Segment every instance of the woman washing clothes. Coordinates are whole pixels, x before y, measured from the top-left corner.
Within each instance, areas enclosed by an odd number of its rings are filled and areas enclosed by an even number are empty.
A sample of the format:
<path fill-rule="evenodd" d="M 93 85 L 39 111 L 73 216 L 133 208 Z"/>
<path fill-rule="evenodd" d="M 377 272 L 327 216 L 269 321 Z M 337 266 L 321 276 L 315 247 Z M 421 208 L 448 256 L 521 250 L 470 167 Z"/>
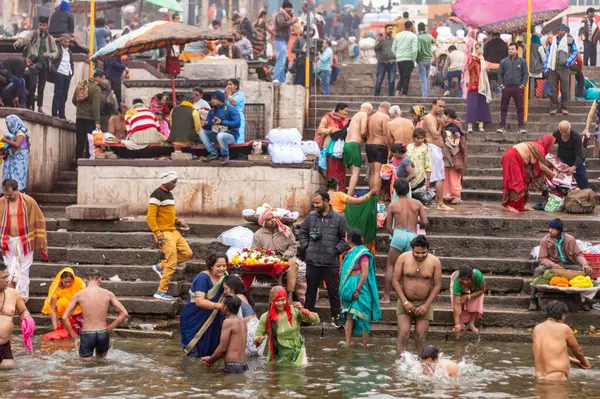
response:
<path fill-rule="evenodd" d="M 66 310 L 74 295 L 86 287 L 84 281 L 80 278 L 76 276 L 72 268 L 67 267 L 62 269 L 55 277 L 49 288 L 47 297 L 43 305 L 42 313 L 51 316 L 53 331 L 42 336 L 43 340 L 57 340 L 70 338 L 70 334 L 63 324 L 61 320 Z M 79 335 L 81 333 L 83 325 L 83 318 L 82 311 L 79 304 L 73 312 L 69 321 L 75 333 Z"/>
<path fill-rule="evenodd" d="M 340 317 L 345 326 L 346 344 L 350 347 L 352 334 L 361 335 L 363 348 L 366 348 L 370 331 L 371 322 L 378 320 L 382 318 L 376 280 L 374 258 L 370 251 L 364 246 L 360 230 L 353 228 L 349 228 L 346 233 L 346 239 L 349 249 L 344 257 L 341 269 L 339 290 L 342 303 L 342 311 Z"/>
<path fill-rule="evenodd" d="M 302 304 L 295 302 L 290 306 L 285 288 L 281 286 L 275 286 L 270 290 L 268 311 L 261 316 L 254 340 L 254 343 L 258 346 L 267 341 L 267 363 L 293 364 L 299 366 L 308 364 L 303 337 L 300 332 L 300 323 L 304 322 L 310 325 L 321 322 L 318 314 L 303 308 Z"/>
<path fill-rule="evenodd" d="M 459 270 L 454 272 L 450 278 L 450 287 L 454 321 L 454 330 L 457 341 L 458 340 L 464 324 L 468 323 L 467 330 L 477 333 L 479 331 L 475 326 L 475 321 L 483 317 L 483 309 L 484 297 L 487 286 L 485 279 L 481 271 L 468 265 L 460 265 Z"/>
<path fill-rule="evenodd" d="M 445 199 L 453 204 L 458 204 L 462 202 L 461 196 L 462 192 L 462 179 L 463 173 L 467 165 L 467 148 L 466 137 L 462 129 L 461 123 L 455 111 L 447 108 L 444 112 L 445 116 L 445 128 L 442 130 L 445 135 L 443 152 L 445 168 L 444 193 Z"/>

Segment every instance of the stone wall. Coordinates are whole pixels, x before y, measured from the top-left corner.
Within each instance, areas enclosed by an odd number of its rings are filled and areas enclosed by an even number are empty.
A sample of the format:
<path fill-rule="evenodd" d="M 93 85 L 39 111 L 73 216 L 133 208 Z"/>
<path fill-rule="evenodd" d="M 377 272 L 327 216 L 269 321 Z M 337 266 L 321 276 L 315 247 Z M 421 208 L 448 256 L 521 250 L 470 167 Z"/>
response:
<path fill-rule="evenodd" d="M 70 170 L 74 160 L 76 139 L 75 132 L 75 125 L 52 117 L 27 110 L 8 108 L 0 108 L 0 127 L 5 128 L 5 117 L 11 114 L 16 114 L 21 118 L 27 127 L 31 138 L 30 143 L 30 148 L 27 192 L 45 193 L 52 192 L 54 183 L 60 171 Z"/>
<path fill-rule="evenodd" d="M 312 194 L 323 185 L 322 178 L 317 171 L 313 170 L 310 163 L 295 165 L 281 165 L 261 164 L 245 161 L 236 161 L 225 167 L 217 166 L 208 166 L 199 161 L 110 160 L 78 160 L 78 205 L 94 205 L 127 204 L 131 213 L 140 214 L 146 213 L 149 195 L 160 185 L 160 175 L 171 170 L 176 171 L 179 176 L 178 184 L 174 191 L 177 213 L 190 216 L 240 216 L 243 209 L 255 208 L 264 203 L 297 211 L 304 215 L 310 211 L 311 207 Z"/>
<path fill-rule="evenodd" d="M 248 64 L 246 60 L 236 59 L 205 59 L 201 60 L 193 60 L 189 63 L 186 63 L 181 75 L 184 78 L 194 80 L 225 80 L 235 78 L 241 81 L 248 80 Z"/>

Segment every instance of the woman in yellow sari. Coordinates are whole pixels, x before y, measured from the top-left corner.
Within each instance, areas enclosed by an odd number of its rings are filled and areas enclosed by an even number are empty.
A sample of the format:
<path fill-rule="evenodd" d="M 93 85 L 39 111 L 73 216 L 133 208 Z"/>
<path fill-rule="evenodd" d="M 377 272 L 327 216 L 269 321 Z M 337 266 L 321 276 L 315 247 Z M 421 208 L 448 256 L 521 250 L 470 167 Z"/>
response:
<path fill-rule="evenodd" d="M 83 280 L 76 276 L 72 268 L 68 267 L 62 269 L 55 277 L 49 289 L 47 298 L 46 298 L 42 312 L 43 313 L 51 316 L 52 323 L 54 331 L 41 337 L 46 340 L 56 340 L 69 338 L 69 334 L 61 320 L 67 307 L 75 294 L 85 288 L 85 284 Z M 75 332 L 80 335 L 83 323 L 83 317 L 81 308 L 78 305 L 73 312 L 69 321 Z"/>

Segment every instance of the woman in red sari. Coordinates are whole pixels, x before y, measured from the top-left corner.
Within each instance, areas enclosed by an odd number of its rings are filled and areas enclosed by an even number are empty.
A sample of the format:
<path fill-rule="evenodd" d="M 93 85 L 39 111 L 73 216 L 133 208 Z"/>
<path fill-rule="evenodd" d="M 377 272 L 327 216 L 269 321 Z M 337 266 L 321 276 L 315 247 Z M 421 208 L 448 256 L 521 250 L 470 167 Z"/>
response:
<path fill-rule="evenodd" d="M 555 141 L 553 135 L 544 135 L 539 141 L 531 142 L 522 142 L 508 149 L 504 154 L 501 161 L 503 172 L 503 200 L 502 204 L 505 209 L 515 213 L 534 210 L 530 207 L 526 206 L 529 190 L 534 182 L 540 178 L 544 174 L 550 176 L 556 176 L 556 173 L 551 170 L 545 163 L 545 158 Z"/>
<path fill-rule="evenodd" d="M 348 115 L 348 105 L 343 103 L 338 103 L 334 111 L 326 114 L 322 119 L 318 128 L 315 140 L 322 149 L 328 149 L 331 139 L 331 135 L 347 127 L 349 122 Z M 328 179 L 332 177 L 336 178 L 340 184 L 340 191 L 346 192 L 346 170 L 342 158 L 334 158 L 326 151 L 326 178 Z"/>

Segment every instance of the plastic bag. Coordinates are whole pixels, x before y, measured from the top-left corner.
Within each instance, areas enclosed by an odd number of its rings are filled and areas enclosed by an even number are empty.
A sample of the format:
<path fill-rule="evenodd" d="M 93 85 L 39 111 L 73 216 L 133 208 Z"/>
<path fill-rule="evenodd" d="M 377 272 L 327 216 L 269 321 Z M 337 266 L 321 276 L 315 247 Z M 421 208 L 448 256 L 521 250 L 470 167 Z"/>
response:
<path fill-rule="evenodd" d="M 316 141 L 303 141 L 299 144 L 302 150 L 305 155 L 313 155 L 318 156 L 320 153 L 320 149 Z"/>
<path fill-rule="evenodd" d="M 304 162 L 306 158 L 302 150 L 299 142 L 293 142 L 295 143 L 281 144 L 269 144 L 268 149 L 269 153 L 272 157 L 272 162 L 277 164 L 300 163 Z"/>
<path fill-rule="evenodd" d="M 89 153 L 89 159 L 95 159 L 96 151 L 97 146 L 100 146 L 104 144 L 104 135 L 102 130 L 97 129 L 90 133 L 87 134 Z M 99 147 L 97 152 L 103 152 Z"/>
<path fill-rule="evenodd" d="M 302 136 L 299 130 L 295 128 L 290 129 L 286 129 L 276 128 L 278 129 L 273 129 L 269 131 L 267 135 L 267 139 L 270 143 L 277 144 L 285 144 L 297 142 L 298 143 L 302 141 Z"/>
<path fill-rule="evenodd" d="M 336 140 L 334 144 L 332 153 L 332 157 L 340 159 L 343 158 L 343 149 L 345 144 L 345 140 Z"/>
<path fill-rule="evenodd" d="M 436 194 L 431 188 L 427 189 L 426 190 L 424 185 L 416 190 L 415 189 L 412 193 L 413 198 L 418 200 L 424 204 L 424 205 L 428 205 L 432 203 L 435 198 Z"/>
<path fill-rule="evenodd" d="M 385 181 L 387 181 L 391 179 L 393 174 L 394 174 L 395 170 L 394 166 L 391 164 L 384 164 L 381 169 L 380 172 L 380 177 Z"/>
<path fill-rule="evenodd" d="M 548 201 L 544 209 L 547 212 L 557 212 L 561 210 L 563 206 L 564 202 L 564 198 L 561 198 L 553 194 L 550 194 Z"/>
<path fill-rule="evenodd" d="M 537 246 L 533 248 L 530 254 L 531 258 L 532 258 L 537 261 L 539 257 L 539 254 L 540 246 Z"/>
<path fill-rule="evenodd" d="M 252 244 L 253 237 L 254 233 L 249 229 L 241 226 L 237 226 L 224 232 L 219 235 L 218 239 L 222 244 L 239 249 L 240 250 L 244 248 L 249 248 Z"/>

